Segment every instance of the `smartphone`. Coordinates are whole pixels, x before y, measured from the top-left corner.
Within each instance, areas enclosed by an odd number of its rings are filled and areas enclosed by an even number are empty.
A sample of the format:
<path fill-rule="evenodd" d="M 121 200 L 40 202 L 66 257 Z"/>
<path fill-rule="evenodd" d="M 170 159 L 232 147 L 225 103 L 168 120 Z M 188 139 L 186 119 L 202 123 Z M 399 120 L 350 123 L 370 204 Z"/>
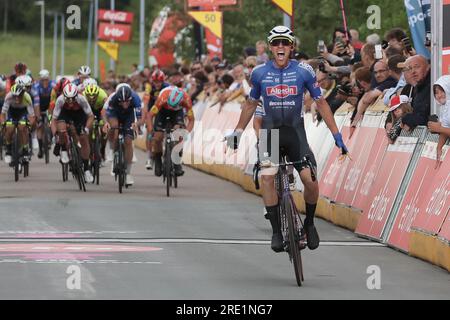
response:
<path fill-rule="evenodd" d="M 408 37 L 406 37 L 402 39 L 402 42 L 405 47 L 405 48 L 408 53 L 412 52 L 412 48 L 410 38 Z"/>
<path fill-rule="evenodd" d="M 425 46 L 427 47 L 431 47 L 432 37 L 432 36 L 431 32 L 427 32 L 426 35 Z"/>
<path fill-rule="evenodd" d="M 382 45 L 376 45 L 375 48 L 375 59 L 377 60 L 381 60 L 383 57 L 382 49 Z"/>
<path fill-rule="evenodd" d="M 428 117 L 428 121 L 433 122 L 439 122 L 439 120 L 438 116 L 434 114 L 435 115 L 431 115 Z"/>
<path fill-rule="evenodd" d="M 319 53 L 324 53 L 325 51 L 325 42 L 323 40 L 319 40 L 318 45 L 318 49 Z"/>

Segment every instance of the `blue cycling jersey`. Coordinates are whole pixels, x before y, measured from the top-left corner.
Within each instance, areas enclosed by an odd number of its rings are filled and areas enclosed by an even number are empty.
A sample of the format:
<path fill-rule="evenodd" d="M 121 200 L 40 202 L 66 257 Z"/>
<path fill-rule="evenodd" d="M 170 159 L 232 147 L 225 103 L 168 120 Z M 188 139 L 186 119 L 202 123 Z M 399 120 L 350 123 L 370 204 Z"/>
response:
<path fill-rule="evenodd" d="M 123 114 L 130 113 L 135 111 L 136 113 L 136 117 L 137 119 L 141 119 L 142 115 L 142 101 L 138 94 L 133 91 L 132 94 L 132 99 L 130 107 L 125 110 L 120 105 L 116 94 L 114 93 L 112 97 L 111 97 L 107 106 L 107 112 L 111 114 L 111 112 L 115 113 L 118 112 L 119 114 Z"/>
<path fill-rule="evenodd" d="M 291 60 L 286 68 L 279 69 L 272 60 L 255 68 L 252 73 L 251 78 L 252 89 L 250 93 L 250 99 L 259 100 L 262 96 L 264 111 L 259 113 L 263 120 L 262 128 L 267 129 L 279 128 L 283 126 L 292 127 L 297 127 L 303 123 L 303 113 L 304 93 L 308 90 L 314 100 L 319 100 L 322 96 L 320 87 L 317 81 L 315 73 L 310 65 Z"/>
<path fill-rule="evenodd" d="M 52 90 L 55 85 L 55 81 L 49 81 L 48 87 L 46 88 L 45 89 L 40 81 L 38 82 L 37 82 L 32 86 L 31 95 L 33 99 L 34 106 L 38 106 L 42 108 L 41 109 L 45 110 L 49 107 L 51 99 L 51 94 Z"/>

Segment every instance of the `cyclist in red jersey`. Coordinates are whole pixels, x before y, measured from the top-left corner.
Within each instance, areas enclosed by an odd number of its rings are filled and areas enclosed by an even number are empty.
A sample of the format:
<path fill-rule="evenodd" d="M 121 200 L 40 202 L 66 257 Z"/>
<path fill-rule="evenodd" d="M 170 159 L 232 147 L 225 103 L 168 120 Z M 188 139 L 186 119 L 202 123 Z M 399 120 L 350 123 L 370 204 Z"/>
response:
<path fill-rule="evenodd" d="M 177 129 L 186 128 L 188 132 L 191 132 L 194 126 L 194 122 L 195 120 L 192 108 L 192 102 L 188 94 L 180 88 L 174 86 L 170 86 L 162 90 L 155 104 L 147 115 L 147 128 L 148 132 L 154 131 L 152 142 L 152 152 L 155 163 L 155 176 L 162 176 L 162 153 L 163 149 L 162 144 L 164 137 L 164 133 L 167 123 L 167 119 L 168 117 L 173 129 Z M 177 176 L 182 176 L 184 173 L 180 164 L 175 164 L 175 172 Z M 189 119 L 187 125 L 185 125 L 185 118 Z"/>
<path fill-rule="evenodd" d="M 61 149 L 61 155 L 60 159 L 62 163 L 68 163 L 69 161 L 64 135 L 67 130 L 68 123 L 72 122 L 76 132 L 75 140 L 80 142 L 81 146 L 81 156 L 83 163 L 85 175 L 85 179 L 87 183 L 92 183 L 94 179 L 90 170 L 89 162 L 90 150 L 88 135 L 92 127 L 94 119 L 94 115 L 88 102 L 84 96 L 78 93 L 77 87 L 72 84 L 67 84 L 63 90 L 63 94 L 57 99 L 51 124 L 52 132 L 55 136 L 58 132 Z"/>

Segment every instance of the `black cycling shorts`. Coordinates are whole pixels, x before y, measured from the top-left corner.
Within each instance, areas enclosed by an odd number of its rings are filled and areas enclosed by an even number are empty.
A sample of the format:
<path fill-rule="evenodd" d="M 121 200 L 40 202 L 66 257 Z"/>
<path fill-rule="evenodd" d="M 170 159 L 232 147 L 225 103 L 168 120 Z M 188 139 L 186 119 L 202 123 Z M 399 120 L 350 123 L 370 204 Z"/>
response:
<path fill-rule="evenodd" d="M 28 113 L 27 108 L 11 108 L 8 110 L 8 114 L 7 121 L 26 121 L 28 118 Z"/>
<path fill-rule="evenodd" d="M 185 123 L 184 122 L 184 114 L 183 109 L 177 111 L 173 111 L 165 109 L 161 109 L 159 113 L 157 115 L 154 122 L 154 131 L 158 132 L 164 132 L 166 128 L 167 124 L 169 124 L 172 128 L 176 125 L 178 125 L 182 127 L 184 127 Z"/>
<path fill-rule="evenodd" d="M 316 171 L 317 165 L 314 155 L 309 146 L 304 126 L 303 125 L 296 128 L 292 127 L 287 127 L 285 126 L 267 131 L 267 140 L 262 130 L 261 132 L 259 143 L 259 157 L 260 161 L 269 160 L 273 163 L 279 164 L 282 157 L 287 155 L 289 162 L 298 162 L 294 166 L 299 173 L 304 169 L 309 166 L 309 164 L 313 166 L 312 170 Z M 272 140 L 276 138 L 274 130 L 279 130 L 279 142 L 278 146 L 279 150 L 279 159 L 272 159 Z M 274 147 L 277 145 L 274 140 Z"/>
<path fill-rule="evenodd" d="M 68 125 L 71 121 L 75 127 L 78 134 L 80 134 L 86 125 L 87 120 L 87 116 L 83 110 L 76 110 L 78 111 L 70 110 L 62 109 L 62 110 L 57 120 L 60 121 L 65 121 Z"/>

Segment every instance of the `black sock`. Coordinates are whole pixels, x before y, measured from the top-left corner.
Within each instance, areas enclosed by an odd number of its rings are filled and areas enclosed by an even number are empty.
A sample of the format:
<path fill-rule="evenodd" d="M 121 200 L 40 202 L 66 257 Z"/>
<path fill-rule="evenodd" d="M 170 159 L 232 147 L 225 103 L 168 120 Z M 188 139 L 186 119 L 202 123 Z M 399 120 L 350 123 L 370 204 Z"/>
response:
<path fill-rule="evenodd" d="M 271 224 L 273 230 L 273 234 L 279 233 L 281 231 L 279 219 L 279 206 L 277 205 L 275 206 L 266 207 L 267 213 L 265 216 L 265 218 L 269 220 Z"/>
<path fill-rule="evenodd" d="M 83 160 L 84 170 L 84 171 L 88 171 L 90 169 L 89 166 L 89 160 Z"/>
<path fill-rule="evenodd" d="M 317 205 L 318 204 L 310 204 L 306 203 L 306 214 L 305 225 L 313 225 L 314 223 L 314 218 Z"/>
<path fill-rule="evenodd" d="M 42 140 L 38 140 L 39 148 L 39 150 L 42 150 L 43 141 Z"/>

